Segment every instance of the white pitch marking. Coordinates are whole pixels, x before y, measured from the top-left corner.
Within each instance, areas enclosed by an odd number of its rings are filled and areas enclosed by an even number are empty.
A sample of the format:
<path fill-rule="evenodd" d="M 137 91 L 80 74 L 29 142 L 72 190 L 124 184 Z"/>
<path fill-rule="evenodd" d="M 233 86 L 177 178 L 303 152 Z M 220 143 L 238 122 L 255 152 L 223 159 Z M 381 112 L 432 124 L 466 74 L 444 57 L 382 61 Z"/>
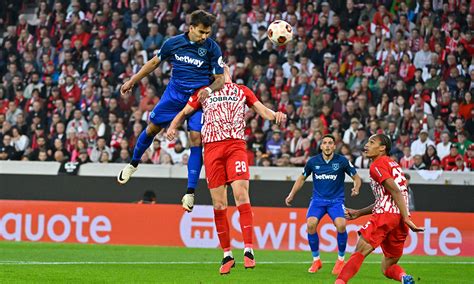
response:
<path fill-rule="evenodd" d="M 153 261 L 147 262 L 114 262 L 80 261 L 55 261 L 51 262 L 31 261 L 0 261 L 0 265 L 124 265 L 122 264 L 131 265 L 184 265 L 207 264 L 219 264 L 219 262 L 212 262 L 208 261 L 200 262 L 185 261 L 165 262 L 158 261 L 154 262 Z M 403 264 L 443 264 L 466 265 L 473 265 L 474 261 L 458 261 L 454 262 L 442 261 L 407 261 L 399 263 Z M 258 264 L 267 264 L 271 265 L 286 264 L 309 264 L 312 262 L 306 261 L 280 261 L 282 262 L 274 261 L 259 261 Z M 380 261 L 366 261 L 363 263 L 372 264 L 380 264 Z M 322 262 L 325 263 L 333 263 L 331 262 Z"/>

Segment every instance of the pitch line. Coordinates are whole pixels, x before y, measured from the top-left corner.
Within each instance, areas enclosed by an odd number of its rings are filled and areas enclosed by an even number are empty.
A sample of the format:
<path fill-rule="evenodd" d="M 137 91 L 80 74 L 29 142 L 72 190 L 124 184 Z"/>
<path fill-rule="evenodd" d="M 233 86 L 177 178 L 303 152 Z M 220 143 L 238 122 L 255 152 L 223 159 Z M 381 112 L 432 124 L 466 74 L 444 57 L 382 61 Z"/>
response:
<path fill-rule="evenodd" d="M 17 261 L 13 260 L 11 261 L 0 261 L 0 265 L 187 265 L 210 264 L 218 264 L 221 262 L 216 262 L 206 261 L 202 262 L 192 261 L 153 261 L 145 262 L 141 261 L 137 262 L 116 262 L 86 261 L 49 261 L 45 262 L 39 261 Z M 462 265 L 473 265 L 474 261 L 458 261 L 454 262 L 444 261 L 402 261 L 401 264 L 441 264 L 445 265 L 447 264 Z M 257 261 L 258 264 L 278 265 L 281 264 L 310 264 L 310 261 Z M 380 261 L 364 261 L 364 263 L 369 264 L 380 264 Z M 322 262 L 325 263 L 333 263 L 331 262 Z"/>

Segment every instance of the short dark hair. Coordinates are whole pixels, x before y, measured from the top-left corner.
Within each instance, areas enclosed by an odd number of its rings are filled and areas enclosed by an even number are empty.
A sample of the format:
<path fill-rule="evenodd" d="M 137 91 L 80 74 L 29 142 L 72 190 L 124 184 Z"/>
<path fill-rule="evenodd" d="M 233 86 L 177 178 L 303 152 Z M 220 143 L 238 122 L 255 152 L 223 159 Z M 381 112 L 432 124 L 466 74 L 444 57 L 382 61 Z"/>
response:
<path fill-rule="evenodd" d="M 333 140 L 334 143 L 336 143 L 336 141 L 335 137 L 331 134 L 327 134 L 323 136 L 321 140 L 321 141 L 325 138 L 329 138 Z"/>
<path fill-rule="evenodd" d="M 388 156 L 391 151 L 392 145 L 392 143 L 390 137 L 384 134 L 376 134 L 375 137 L 376 138 L 379 140 L 381 145 L 386 146 L 386 147 L 385 151 Z"/>
<path fill-rule="evenodd" d="M 210 27 L 215 23 L 216 19 L 214 15 L 207 12 L 203 10 L 197 10 L 191 13 L 191 18 L 190 25 L 195 26 L 197 26 L 201 24 L 205 27 Z"/>

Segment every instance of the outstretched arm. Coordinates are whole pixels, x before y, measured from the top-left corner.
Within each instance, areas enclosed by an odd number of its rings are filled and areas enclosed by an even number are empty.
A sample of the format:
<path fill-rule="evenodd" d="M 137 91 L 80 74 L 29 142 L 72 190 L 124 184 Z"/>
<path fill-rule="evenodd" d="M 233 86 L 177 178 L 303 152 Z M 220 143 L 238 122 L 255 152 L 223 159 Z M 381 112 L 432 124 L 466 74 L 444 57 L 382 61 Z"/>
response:
<path fill-rule="evenodd" d="M 372 213 L 372 210 L 375 204 L 375 203 L 364 208 L 357 210 L 349 208 L 346 208 L 345 211 L 345 218 L 349 220 L 357 219 L 358 218 L 362 216 L 368 215 Z"/>
<path fill-rule="evenodd" d="M 291 206 L 291 203 L 294 198 L 294 197 L 296 194 L 302 187 L 303 186 L 306 179 L 307 178 L 303 175 L 300 175 L 295 182 L 293 186 L 291 191 L 287 197 L 286 196 L 285 202 L 287 206 Z"/>
<path fill-rule="evenodd" d="M 183 109 L 183 110 L 178 113 L 173 120 L 169 126 L 167 130 L 166 136 L 168 140 L 172 140 L 175 138 L 176 134 L 176 130 L 178 126 L 182 124 L 186 117 L 195 111 L 195 109 L 189 105 L 187 104 Z"/>
<path fill-rule="evenodd" d="M 159 60 L 158 56 L 154 56 L 154 57 L 145 63 L 139 71 L 139 72 L 132 76 L 129 81 L 128 81 L 122 85 L 121 90 L 120 89 L 122 95 L 123 94 L 131 90 L 136 83 L 152 72 L 157 68 L 160 63 L 160 58 Z"/>
<path fill-rule="evenodd" d="M 261 102 L 258 101 L 253 104 L 252 108 L 254 111 L 265 119 L 270 120 L 275 120 L 276 124 L 280 124 L 286 120 L 286 114 L 285 114 L 281 112 L 275 112 L 272 110 L 263 105 Z"/>

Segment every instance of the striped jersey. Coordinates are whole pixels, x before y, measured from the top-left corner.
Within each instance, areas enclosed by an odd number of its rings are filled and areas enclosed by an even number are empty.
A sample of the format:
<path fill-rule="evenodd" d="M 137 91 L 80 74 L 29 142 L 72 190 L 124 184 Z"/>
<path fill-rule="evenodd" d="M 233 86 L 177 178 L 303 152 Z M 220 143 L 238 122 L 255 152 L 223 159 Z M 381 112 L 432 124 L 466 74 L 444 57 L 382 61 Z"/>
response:
<path fill-rule="evenodd" d="M 383 182 L 389 178 L 393 178 L 401 192 L 407 208 L 408 210 L 408 194 L 407 181 L 399 164 L 391 159 L 387 156 L 382 156 L 373 161 L 370 167 L 370 183 L 375 199 L 375 205 L 373 209 L 373 214 L 391 213 L 400 214 L 400 211 L 388 190 L 383 186 Z"/>
<path fill-rule="evenodd" d="M 203 112 L 203 126 L 201 132 L 203 144 L 231 139 L 245 140 L 244 132 L 245 126 L 245 118 L 246 106 L 250 107 L 254 105 L 258 100 L 253 92 L 245 86 L 232 83 L 226 83 L 222 89 L 218 91 L 212 92 L 204 102 L 200 102 L 197 95 L 199 90 L 189 99 L 188 103 L 192 108 L 197 109 L 202 108 Z"/>

